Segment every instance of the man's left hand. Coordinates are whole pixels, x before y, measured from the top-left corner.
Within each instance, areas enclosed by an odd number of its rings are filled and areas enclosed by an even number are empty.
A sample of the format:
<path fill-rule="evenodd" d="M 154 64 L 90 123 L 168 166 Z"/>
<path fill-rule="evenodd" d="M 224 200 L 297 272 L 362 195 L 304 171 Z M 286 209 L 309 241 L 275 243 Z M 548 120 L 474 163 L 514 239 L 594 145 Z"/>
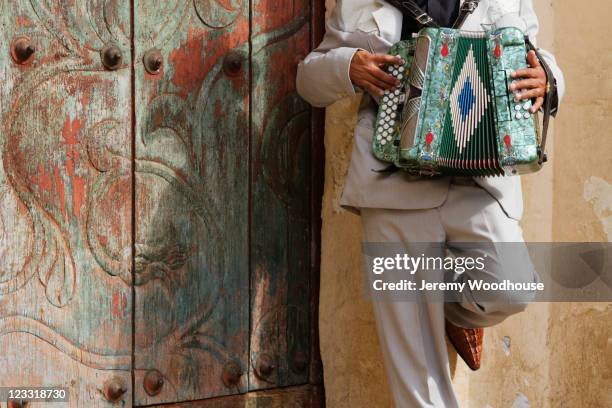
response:
<path fill-rule="evenodd" d="M 513 78 L 522 78 L 510 86 L 510 90 L 515 92 L 515 100 L 521 100 L 536 99 L 530 111 L 534 113 L 540 109 L 544 102 L 544 98 L 546 94 L 547 84 L 546 74 L 539 61 L 535 53 L 532 49 L 527 55 L 527 61 L 530 67 L 528 68 L 515 71 L 512 75 Z"/>

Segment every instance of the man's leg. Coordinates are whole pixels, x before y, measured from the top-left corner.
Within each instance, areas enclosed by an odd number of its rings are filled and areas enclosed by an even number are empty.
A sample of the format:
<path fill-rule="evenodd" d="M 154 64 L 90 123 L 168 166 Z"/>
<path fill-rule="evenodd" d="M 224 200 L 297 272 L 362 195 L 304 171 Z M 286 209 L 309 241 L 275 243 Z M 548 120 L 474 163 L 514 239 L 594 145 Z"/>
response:
<path fill-rule="evenodd" d="M 447 200 L 440 209 L 440 216 L 447 235 L 447 245 L 456 257 L 484 257 L 486 267 L 482 270 L 474 269 L 457 276 L 458 281 L 477 280 L 492 283 L 502 282 L 506 279 L 516 283 L 533 283 L 539 279 L 534 269 L 524 242 L 521 228 L 518 221 L 508 217 L 499 204 L 491 195 L 479 186 L 468 186 L 451 184 Z M 487 299 L 483 299 L 483 294 L 473 293 L 468 290 L 460 303 L 447 303 L 445 308 L 447 320 L 458 326 L 469 328 L 492 326 L 499 323 L 511 315 L 521 312 L 525 309 L 530 298 L 528 293 L 510 291 L 494 292 L 495 300 L 491 299 L 492 293 L 486 293 Z M 465 243 L 481 243 L 477 246 L 472 245 L 464 246 Z"/>
<path fill-rule="evenodd" d="M 444 304 L 440 302 L 420 302 L 375 300 L 373 305 L 377 328 L 387 375 L 397 408 L 419 408 L 423 407 L 450 408 L 459 407 L 452 388 L 445 337 Z M 365 243 L 402 243 L 409 255 L 420 256 L 423 246 L 418 242 L 444 242 L 445 235 L 441 225 L 438 209 L 424 210 L 400 210 L 362 209 L 361 213 Z M 373 273 L 368 273 L 368 278 L 372 278 Z"/>

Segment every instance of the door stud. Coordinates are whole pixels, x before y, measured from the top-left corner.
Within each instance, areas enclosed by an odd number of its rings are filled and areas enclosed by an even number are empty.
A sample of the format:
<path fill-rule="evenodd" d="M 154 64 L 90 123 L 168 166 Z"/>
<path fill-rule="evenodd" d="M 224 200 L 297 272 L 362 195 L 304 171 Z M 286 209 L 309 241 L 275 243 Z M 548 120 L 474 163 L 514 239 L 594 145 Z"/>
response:
<path fill-rule="evenodd" d="M 147 72 L 152 75 L 156 75 L 160 73 L 163 62 L 163 57 L 161 53 L 158 49 L 154 48 L 145 52 L 143 59 L 144 66 Z"/>
<path fill-rule="evenodd" d="M 106 46 L 101 50 L 101 56 L 103 65 L 109 70 L 117 70 L 121 66 L 122 62 L 122 52 L 115 44 L 110 44 Z"/>
<path fill-rule="evenodd" d="M 22 65 L 28 64 L 32 61 L 34 54 L 36 50 L 30 39 L 26 37 L 19 37 L 12 41 L 10 52 L 12 58 L 15 63 Z"/>

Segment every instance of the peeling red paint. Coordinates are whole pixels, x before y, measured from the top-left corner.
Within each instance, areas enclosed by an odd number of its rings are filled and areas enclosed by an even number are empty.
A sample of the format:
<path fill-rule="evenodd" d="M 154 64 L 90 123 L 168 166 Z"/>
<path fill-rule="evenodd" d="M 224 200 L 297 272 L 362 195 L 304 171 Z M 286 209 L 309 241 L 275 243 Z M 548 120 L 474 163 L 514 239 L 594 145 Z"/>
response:
<path fill-rule="evenodd" d="M 249 34 L 249 21 L 242 16 L 234 22 L 234 30 L 220 34 L 208 31 L 196 30 L 190 27 L 187 36 L 187 41 L 171 52 L 168 59 L 174 68 L 174 73 L 171 79 L 172 83 L 181 89 L 179 95 L 185 97 L 190 93 L 200 89 L 205 78 L 212 68 L 219 63 L 229 50 L 234 49 L 247 41 Z M 239 81 L 243 82 L 241 75 Z"/>
<path fill-rule="evenodd" d="M 66 165 L 66 169 L 71 179 L 72 191 L 72 198 L 73 214 L 77 219 L 79 216 L 81 207 L 84 201 L 85 191 L 85 177 L 77 176 L 75 172 L 75 168 L 78 162 L 79 156 L 79 152 L 77 147 L 78 141 L 78 135 L 82 127 L 81 119 L 75 118 L 72 122 L 68 116 L 65 121 L 62 133 L 63 138 L 66 145 L 66 152 L 67 156 Z M 84 94 L 84 98 L 88 97 Z"/>
<path fill-rule="evenodd" d="M 79 218 L 80 209 L 82 205 L 84 200 L 85 190 L 85 179 L 79 176 L 75 176 L 72 178 L 73 200 L 73 210 L 75 217 Z"/>
<path fill-rule="evenodd" d="M 31 21 L 27 16 L 23 15 L 18 15 L 20 16 L 16 16 L 15 21 L 16 26 L 19 27 L 30 27 L 33 25 Z"/>
<path fill-rule="evenodd" d="M 125 293 L 117 291 L 112 293 L 112 299 L 111 314 L 112 318 L 125 318 L 127 315 L 127 297 Z"/>
<path fill-rule="evenodd" d="M 119 293 L 115 292 L 112 295 L 112 316 L 116 318 L 117 316 L 118 318 L 119 310 Z"/>
<path fill-rule="evenodd" d="M 107 236 L 105 235 L 99 235 L 98 233 L 97 238 L 98 242 L 99 241 L 102 246 L 106 246 L 107 245 L 109 241 Z"/>
<path fill-rule="evenodd" d="M 67 145 L 76 145 L 78 141 L 78 133 L 81 128 L 81 121 L 76 117 L 72 122 L 69 117 L 67 117 L 64 124 L 62 135 Z"/>
<path fill-rule="evenodd" d="M 204 45 L 204 36 L 197 33 L 190 27 L 187 36 L 187 42 L 171 52 L 169 58 L 170 63 L 174 65 L 174 74 L 170 81 L 182 89 L 183 96 L 192 91 L 199 89 L 206 76 L 206 71 L 202 65 L 202 61 Z"/>
<path fill-rule="evenodd" d="M 50 174 L 47 173 L 44 166 L 40 163 L 38 166 L 38 174 L 33 177 L 33 182 L 40 187 L 43 191 L 47 191 L 52 192 L 53 190 L 53 181 Z"/>
<path fill-rule="evenodd" d="M 56 188 L 58 195 L 58 196 L 60 203 L 60 211 L 62 216 L 65 216 L 65 203 L 64 186 L 63 181 L 60 174 L 59 169 L 57 165 L 55 165 L 54 168 L 54 175 Z"/>

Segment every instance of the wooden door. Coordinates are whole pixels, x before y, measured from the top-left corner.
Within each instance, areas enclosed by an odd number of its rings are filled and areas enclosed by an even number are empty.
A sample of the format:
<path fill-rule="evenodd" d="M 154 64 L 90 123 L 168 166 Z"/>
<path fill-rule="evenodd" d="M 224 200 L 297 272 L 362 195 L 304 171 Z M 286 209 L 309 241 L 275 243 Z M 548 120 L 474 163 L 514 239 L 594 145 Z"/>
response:
<path fill-rule="evenodd" d="M 136 404 L 201 399 L 214 396 L 245 392 L 248 388 L 247 378 L 249 339 L 249 77 L 249 10 L 247 1 L 178 1 L 154 2 L 139 0 L 135 2 L 135 186 L 135 251 L 136 262 L 135 297 L 135 336 Z M 146 374 L 162 378 L 164 383 L 158 394 L 145 392 Z"/>
<path fill-rule="evenodd" d="M 71 406 L 135 406 L 198 401 L 197 406 L 215 406 L 243 406 L 253 400 L 292 406 L 317 406 L 321 396 L 316 323 L 321 142 L 320 119 L 294 92 L 295 66 L 321 34 L 311 18 L 321 12 L 323 6 L 306 1 L 238 0 L 111 1 L 107 0 L 17 2 L 17 7 L 0 0 L 1 15 L 0 38 L 7 47 L 0 59 L 0 111 L 2 115 L 2 168 L 0 172 L 0 347 L 8 352 L 0 357 L 0 385 L 55 385 L 70 388 Z"/>
<path fill-rule="evenodd" d="M 130 75 L 130 3 L 100 1 L 77 2 L 70 6 L 64 1 L 2 1 L 0 5 L 0 111 L 1 115 L 0 222 L 0 386 L 52 386 L 69 388 L 71 406 L 104 407 L 111 406 L 103 394 L 108 392 L 125 406 L 131 400 L 132 334 L 132 222 L 131 116 L 129 107 L 132 99 Z M 121 55 L 112 71 L 104 68 L 101 53 L 106 44 L 116 44 L 115 54 Z"/>

